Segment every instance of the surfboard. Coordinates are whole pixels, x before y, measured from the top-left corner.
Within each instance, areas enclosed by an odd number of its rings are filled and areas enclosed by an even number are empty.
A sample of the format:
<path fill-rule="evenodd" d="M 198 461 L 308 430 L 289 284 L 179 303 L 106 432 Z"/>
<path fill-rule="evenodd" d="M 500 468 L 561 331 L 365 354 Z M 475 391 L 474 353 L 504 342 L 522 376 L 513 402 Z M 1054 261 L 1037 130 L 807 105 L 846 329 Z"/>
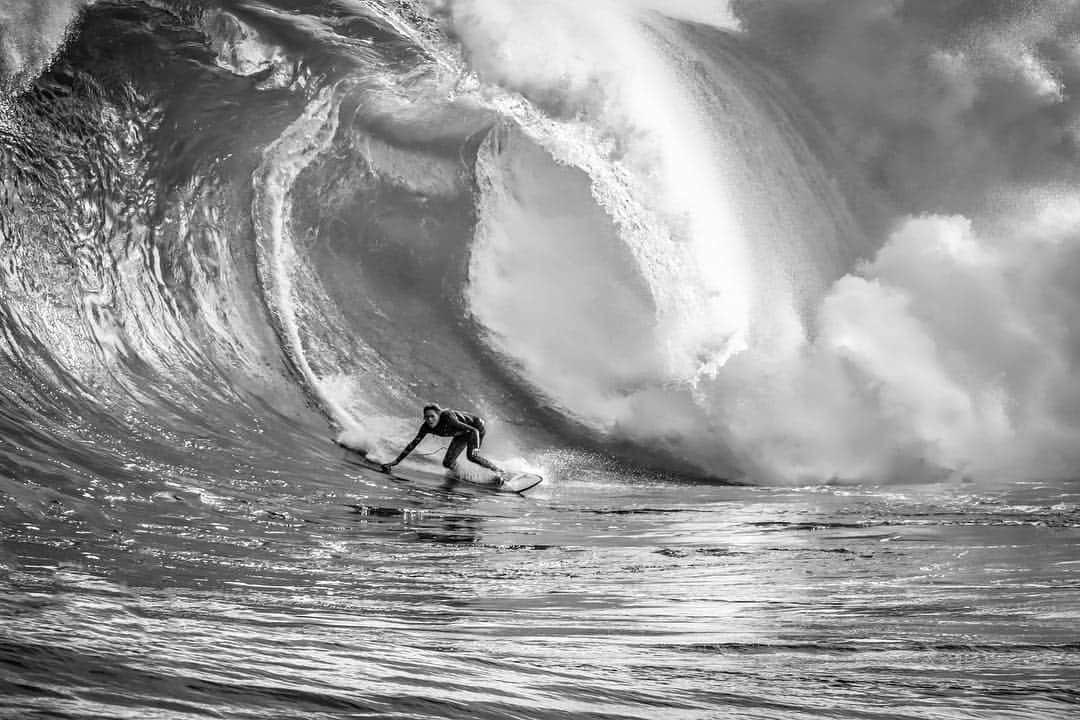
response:
<path fill-rule="evenodd" d="M 498 486 L 500 490 L 510 492 L 521 494 L 537 486 L 543 482 L 543 477 L 539 474 L 527 472 L 517 472 L 509 474 L 502 479 L 502 483 Z"/>
<path fill-rule="evenodd" d="M 534 488 L 543 482 L 543 477 L 537 473 L 513 472 L 504 474 L 501 479 L 493 475 L 489 480 L 471 480 L 463 478 L 447 478 L 443 472 L 434 473 L 410 468 L 396 468 L 391 472 L 385 474 L 396 479 L 429 484 L 436 482 L 444 487 L 451 488 L 461 485 L 493 492 L 522 494 Z M 373 461 L 362 453 L 343 447 L 346 462 L 382 473 L 381 464 Z"/>

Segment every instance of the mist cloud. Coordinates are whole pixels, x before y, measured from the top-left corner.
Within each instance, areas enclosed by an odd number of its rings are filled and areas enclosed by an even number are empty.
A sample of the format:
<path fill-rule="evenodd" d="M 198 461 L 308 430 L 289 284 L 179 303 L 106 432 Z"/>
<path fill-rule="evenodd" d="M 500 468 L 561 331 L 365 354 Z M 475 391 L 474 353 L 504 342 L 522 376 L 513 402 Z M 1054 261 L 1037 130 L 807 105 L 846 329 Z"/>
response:
<path fill-rule="evenodd" d="M 1080 462 L 1080 285 L 1080 193 L 1076 190 L 1080 107 L 1073 94 L 1080 83 L 1080 3 L 794 0 L 737 0 L 732 5 L 746 37 L 778 58 L 804 87 L 870 185 L 885 193 L 897 210 L 894 227 L 875 256 L 833 284 L 810 321 L 806 343 L 788 357 L 749 355 L 732 365 L 730 426 L 749 456 L 748 465 L 778 477 L 908 479 L 946 475 L 999 479 L 1073 477 Z M 740 389 L 757 382 L 751 394 Z"/>
<path fill-rule="evenodd" d="M 1076 161 L 1080 158 L 1080 98 L 1074 92 L 1080 81 L 1080 3 L 1055 1 L 1041 3 L 970 0 L 956 2 L 875 0 L 735 0 L 733 8 L 747 37 L 782 59 L 811 90 L 843 143 L 864 169 L 868 177 L 908 211 L 965 212 L 983 207 L 987 191 L 1002 185 L 1077 179 Z"/>
<path fill-rule="evenodd" d="M 48 66 L 55 54 L 62 46 L 72 26 L 85 6 L 91 4 L 85 0 L 5 0 L 0 6 L 0 92 L 5 94 L 32 80 Z"/>

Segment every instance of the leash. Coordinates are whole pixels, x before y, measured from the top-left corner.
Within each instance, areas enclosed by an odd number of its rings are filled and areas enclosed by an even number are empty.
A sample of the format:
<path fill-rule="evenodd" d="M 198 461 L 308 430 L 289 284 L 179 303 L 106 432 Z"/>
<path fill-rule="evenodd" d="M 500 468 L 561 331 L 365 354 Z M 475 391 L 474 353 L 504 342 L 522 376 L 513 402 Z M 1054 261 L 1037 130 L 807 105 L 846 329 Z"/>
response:
<path fill-rule="evenodd" d="M 449 442 L 446 445 L 438 449 L 428 452 L 412 452 L 413 455 L 429 456 L 445 451 L 449 446 Z"/>

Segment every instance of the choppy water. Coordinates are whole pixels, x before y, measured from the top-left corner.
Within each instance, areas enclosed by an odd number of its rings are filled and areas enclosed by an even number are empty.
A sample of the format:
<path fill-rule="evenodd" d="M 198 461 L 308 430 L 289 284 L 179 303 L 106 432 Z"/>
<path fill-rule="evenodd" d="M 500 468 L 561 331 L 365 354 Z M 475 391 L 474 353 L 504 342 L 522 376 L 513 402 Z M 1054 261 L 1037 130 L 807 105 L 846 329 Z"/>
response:
<path fill-rule="evenodd" d="M 1080 703 L 1080 515 L 1075 198 L 1079 12 L 1061 4 L 770 2 L 620 1 L 115 0 L 8 0 L 0 7 L 0 716 L 14 718 L 486 718 L 1071 718 Z M 541 471 L 548 480 L 525 497 L 397 480 L 347 464 L 333 439 L 391 458 L 415 430 L 421 405 L 433 401 L 483 414 L 490 429 L 483 451 L 508 467 Z M 416 462 L 435 463 L 440 448 L 429 440 Z"/>
<path fill-rule="evenodd" d="M 1046 487 L 996 494 L 955 488 L 927 496 L 925 488 L 789 490 L 717 488 L 568 477 L 527 498 L 400 487 L 344 470 L 340 480 L 314 473 L 281 479 L 308 488 L 283 500 L 175 492 L 147 500 L 140 522 L 113 535 L 87 531 L 85 523 L 55 514 L 4 529 L 2 711 L 10 717 L 748 717 L 1070 717 L 1077 705 L 1080 522 L 1076 496 L 1045 502 Z"/>

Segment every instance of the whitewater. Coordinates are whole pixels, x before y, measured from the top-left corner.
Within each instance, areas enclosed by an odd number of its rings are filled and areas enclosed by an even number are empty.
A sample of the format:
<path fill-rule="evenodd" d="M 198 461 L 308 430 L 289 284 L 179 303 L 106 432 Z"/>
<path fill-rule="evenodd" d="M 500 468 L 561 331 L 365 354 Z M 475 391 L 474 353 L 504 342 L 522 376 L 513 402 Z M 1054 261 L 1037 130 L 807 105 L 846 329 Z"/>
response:
<path fill-rule="evenodd" d="M 5 0 L 0 22 L 0 718 L 462 718 L 877 718 L 1072 717 L 1080 703 L 1080 313 L 1080 163 L 1080 5 L 1064 0 L 1006 3 L 869 0 L 332 0 Z M 413 437 L 427 402 L 479 413 L 489 424 L 483 452 L 509 469 L 543 473 L 546 482 L 522 497 L 460 485 L 402 481 L 350 463 L 340 444 L 388 461 Z M 429 438 L 404 466 L 435 473 L 443 446 Z"/>

